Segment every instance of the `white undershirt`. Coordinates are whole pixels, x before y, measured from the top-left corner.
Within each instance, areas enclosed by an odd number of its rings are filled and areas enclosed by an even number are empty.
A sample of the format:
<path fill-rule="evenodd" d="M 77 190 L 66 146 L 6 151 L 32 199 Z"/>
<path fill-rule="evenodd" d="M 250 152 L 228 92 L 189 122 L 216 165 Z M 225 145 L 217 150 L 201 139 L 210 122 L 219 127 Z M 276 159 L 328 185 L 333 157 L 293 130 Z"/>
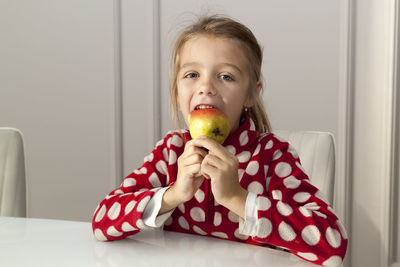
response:
<path fill-rule="evenodd" d="M 156 228 L 160 228 L 164 225 L 165 221 L 169 218 L 175 209 L 173 209 L 163 214 L 159 215 L 158 214 L 161 208 L 162 203 L 162 199 L 165 192 L 169 187 L 164 187 L 155 192 L 155 193 L 148 203 L 144 210 L 143 215 L 143 221 L 146 226 Z M 256 222 L 258 217 L 257 212 L 257 195 L 249 191 L 247 195 L 245 207 L 245 217 L 244 221 L 240 216 L 239 219 L 239 233 L 244 235 L 255 236 L 256 234 Z"/>

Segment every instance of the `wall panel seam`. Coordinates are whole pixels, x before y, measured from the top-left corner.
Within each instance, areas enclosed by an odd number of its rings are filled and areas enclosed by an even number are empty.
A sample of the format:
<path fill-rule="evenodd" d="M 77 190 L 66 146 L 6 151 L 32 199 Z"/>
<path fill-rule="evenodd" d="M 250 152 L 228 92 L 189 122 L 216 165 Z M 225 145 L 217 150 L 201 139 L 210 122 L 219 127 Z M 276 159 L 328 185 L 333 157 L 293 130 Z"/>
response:
<path fill-rule="evenodd" d="M 122 124 L 123 115 L 122 108 L 123 110 L 122 101 L 122 58 L 121 35 L 121 0 L 114 0 L 113 5 L 113 15 L 114 45 L 114 114 L 114 123 L 112 131 L 113 140 L 114 168 L 113 172 L 114 177 L 110 179 L 112 188 L 119 186 L 123 178 L 123 122 Z"/>
<path fill-rule="evenodd" d="M 161 32 L 160 25 L 160 0 L 153 0 L 153 23 L 152 34 L 153 38 L 152 42 L 153 66 L 153 110 L 154 114 L 153 121 L 153 144 L 154 144 L 161 139 L 161 49 L 160 36 Z"/>
<path fill-rule="evenodd" d="M 335 196 L 338 199 L 334 200 L 338 207 L 339 214 L 344 222 L 347 231 L 350 231 L 352 224 L 351 220 L 352 208 L 352 182 L 350 178 L 352 173 L 353 160 L 353 153 L 354 119 L 354 96 L 355 68 L 355 14 L 356 5 L 355 0 L 342 0 L 341 16 L 343 24 L 341 26 L 342 33 L 341 64 L 339 65 L 340 71 L 339 97 L 338 132 L 338 137 L 337 170 L 337 174 L 338 184 Z M 345 260 L 345 266 L 351 266 L 351 247 L 349 243 Z"/>

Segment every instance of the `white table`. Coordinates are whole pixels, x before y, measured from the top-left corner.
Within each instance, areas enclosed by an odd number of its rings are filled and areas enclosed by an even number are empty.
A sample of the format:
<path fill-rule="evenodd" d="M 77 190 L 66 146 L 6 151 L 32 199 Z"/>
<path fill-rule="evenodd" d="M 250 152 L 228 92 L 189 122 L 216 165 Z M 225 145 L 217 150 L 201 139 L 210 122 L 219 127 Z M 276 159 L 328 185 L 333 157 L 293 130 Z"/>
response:
<path fill-rule="evenodd" d="M 94 266 L 100 267 L 135 266 L 175 266 L 209 267 L 242 266 L 264 266 L 282 267 L 286 266 L 311 267 L 316 265 L 306 262 L 289 253 L 262 247 L 208 237 L 157 230 L 148 230 L 123 240 L 108 242 L 96 241 L 93 236 L 90 223 L 69 221 L 25 218 L 0 217 L 0 266 L 5 267 L 21 266 L 25 267 L 36 266 L 44 267 L 49 266 L 83 266 L 87 267 Z"/>

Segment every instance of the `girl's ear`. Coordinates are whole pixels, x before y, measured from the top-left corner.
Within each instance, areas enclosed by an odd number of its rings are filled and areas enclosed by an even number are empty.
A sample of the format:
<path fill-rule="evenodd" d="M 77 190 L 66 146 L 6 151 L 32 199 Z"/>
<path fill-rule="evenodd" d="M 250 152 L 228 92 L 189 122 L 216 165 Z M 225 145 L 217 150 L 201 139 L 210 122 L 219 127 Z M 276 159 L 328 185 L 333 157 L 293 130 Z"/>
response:
<path fill-rule="evenodd" d="M 256 91 L 252 92 L 249 92 L 248 98 L 247 99 L 245 103 L 245 107 L 249 108 L 255 105 L 255 100 L 257 95 L 258 96 L 260 94 L 262 87 L 262 82 L 260 81 L 258 81 L 255 88 L 253 89 Z"/>

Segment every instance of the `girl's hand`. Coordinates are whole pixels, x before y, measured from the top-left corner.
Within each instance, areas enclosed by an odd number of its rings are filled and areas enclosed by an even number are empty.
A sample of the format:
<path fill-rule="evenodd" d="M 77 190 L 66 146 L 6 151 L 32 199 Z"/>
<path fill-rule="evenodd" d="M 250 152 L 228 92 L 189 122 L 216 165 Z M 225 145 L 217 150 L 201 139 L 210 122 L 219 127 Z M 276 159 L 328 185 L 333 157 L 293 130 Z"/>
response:
<path fill-rule="evenodd" d="M 195 146 L 206 148 L 209 152 L 204 158 L 201 164 L 201 174 L 208 179 L 211 179 L 212 191 L 216 201 L 220 204 L 228 208 L 230 203 L 234 199 L 242 198 L 247 195 L 247 191 L 240 186 L 238 176 L 238 161 L 237 157 L 233 155 L 221 145 L 209 138 L 205 137 L 200 137 L 193 140 Z"/>
<path fill-rule="evenodd" d="M 186 143 L 184 151 L 178 159 L 178 170 L 177 179 L 173 186 L 170 188 L 180 203 L 183 203 L 192 199 L 194 195 L 201 185 L 204 179 L 200 172 L 201 170 L 201 164 L 207 153 L 205 150 L 197 146 L 195 146 L 193 140 L 191 140 Z"/>

